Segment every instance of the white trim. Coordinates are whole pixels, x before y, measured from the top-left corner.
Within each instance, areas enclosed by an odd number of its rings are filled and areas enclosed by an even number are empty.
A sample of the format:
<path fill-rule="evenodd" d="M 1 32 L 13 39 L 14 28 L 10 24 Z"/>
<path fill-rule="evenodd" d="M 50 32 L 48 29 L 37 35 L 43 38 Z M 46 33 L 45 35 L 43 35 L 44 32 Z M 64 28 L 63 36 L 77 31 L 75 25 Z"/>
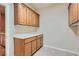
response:
<path fill-rule="evenodd" d="M 46 47 L 47 47 L 58 50 L 66 52 L 72 53 L 78 56 L 79 56 L 79 54 L 73 51 L 69 50 L 56 47 L 47 45 L 43 45 Z"/>

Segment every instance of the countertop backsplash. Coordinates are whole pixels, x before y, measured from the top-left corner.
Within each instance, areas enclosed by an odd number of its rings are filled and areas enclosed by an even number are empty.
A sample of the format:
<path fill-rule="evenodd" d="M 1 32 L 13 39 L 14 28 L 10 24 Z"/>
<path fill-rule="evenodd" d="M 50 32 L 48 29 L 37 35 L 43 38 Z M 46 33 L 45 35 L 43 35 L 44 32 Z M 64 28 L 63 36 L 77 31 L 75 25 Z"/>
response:
<path fill-rule="evenodd" d="M 14 28 L 14 34 L 15 34 L 28 33 L 37 32 L 38 27 L 27 26 L 19 25 L 15 25 Z"/>

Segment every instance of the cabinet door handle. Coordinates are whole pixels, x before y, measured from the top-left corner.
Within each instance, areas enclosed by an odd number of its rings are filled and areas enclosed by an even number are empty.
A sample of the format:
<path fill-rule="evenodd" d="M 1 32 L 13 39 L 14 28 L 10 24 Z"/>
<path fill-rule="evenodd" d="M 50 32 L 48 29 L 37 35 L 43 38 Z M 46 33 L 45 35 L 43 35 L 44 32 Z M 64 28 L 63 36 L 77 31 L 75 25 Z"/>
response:
<path fill-rule="evenodd" d="M 6 15 L 4 13 L 0 13 L 1 17 L 2 16 Z"/>
<path fill-rule="evenodd" d="M 1 44 L 0 45 L 1 47 L 5 48 L 5 46 Z"/>

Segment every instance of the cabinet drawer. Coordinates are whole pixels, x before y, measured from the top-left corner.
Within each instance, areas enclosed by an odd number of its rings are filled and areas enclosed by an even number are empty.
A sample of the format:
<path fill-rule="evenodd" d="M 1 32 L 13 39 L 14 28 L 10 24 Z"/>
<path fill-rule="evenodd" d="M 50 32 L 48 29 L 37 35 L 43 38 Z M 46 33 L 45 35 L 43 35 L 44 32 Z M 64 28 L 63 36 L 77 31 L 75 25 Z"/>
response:
<path fill-rule="evenodd" d="M 30 42 L 36 39 L 36 37 L 33 37 L 25 39 L 25 44 Z"/>

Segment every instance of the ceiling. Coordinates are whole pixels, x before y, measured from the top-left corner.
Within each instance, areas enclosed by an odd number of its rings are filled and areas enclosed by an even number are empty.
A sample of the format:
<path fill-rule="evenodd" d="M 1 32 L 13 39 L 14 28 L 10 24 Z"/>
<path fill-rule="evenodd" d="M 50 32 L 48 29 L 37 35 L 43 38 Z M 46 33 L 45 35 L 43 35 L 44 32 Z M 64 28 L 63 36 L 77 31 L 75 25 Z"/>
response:
<path fill-rule="evenodd" d="M 63 5 L 69 6 L 68 5 L 70 4 L 68 3 L 28 3 L 30 6 L 39 11 L 39 10 L 50 6 Z"/>
<path fill-rule="evenodd" d="M 56 4 L 57 3 L 28 3 L 29 5 L 38 10 L 39 10 L 46 7 Z"/>

